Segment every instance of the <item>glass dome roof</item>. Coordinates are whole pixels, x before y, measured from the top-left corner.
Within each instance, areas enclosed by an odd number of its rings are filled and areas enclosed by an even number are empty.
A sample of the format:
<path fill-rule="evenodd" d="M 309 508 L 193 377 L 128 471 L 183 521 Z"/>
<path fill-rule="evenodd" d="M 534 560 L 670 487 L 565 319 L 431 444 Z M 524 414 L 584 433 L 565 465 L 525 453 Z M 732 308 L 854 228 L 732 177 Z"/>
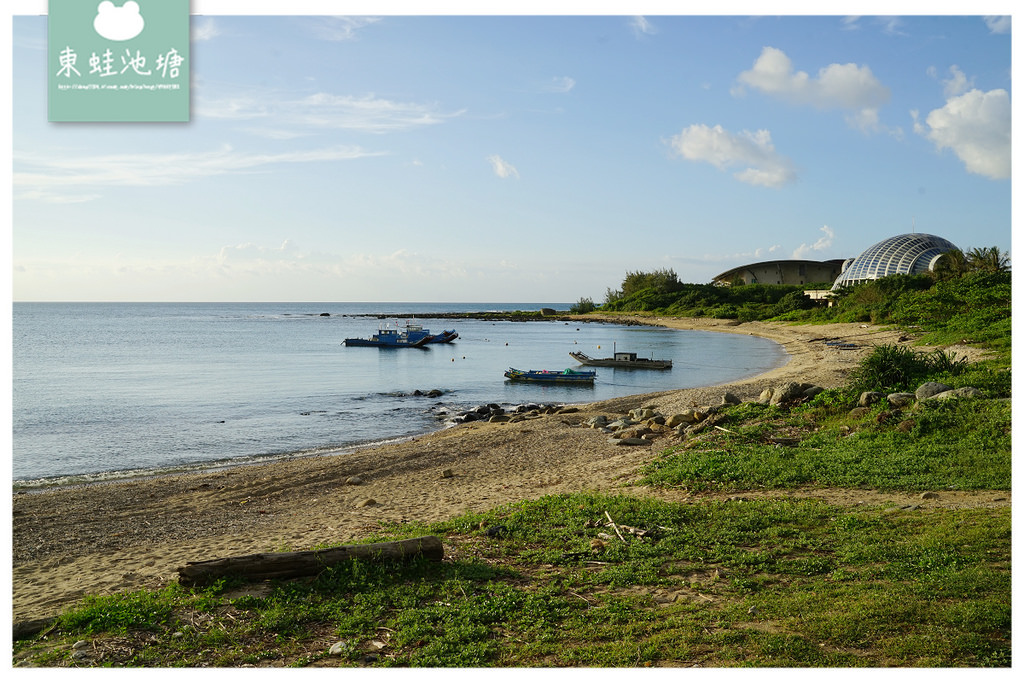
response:
<path fill-rule="evenodd" d="M 852 261 L 844 265 L 844 269 L 835 282 L 832 289 L 876 279 L 895 274 L 918 274 L 931 270 L 938 255 L 958 248 L 947 240 L 933 235 L 918 233 L 911 233 L 894 236 L 872 245 Z"/>

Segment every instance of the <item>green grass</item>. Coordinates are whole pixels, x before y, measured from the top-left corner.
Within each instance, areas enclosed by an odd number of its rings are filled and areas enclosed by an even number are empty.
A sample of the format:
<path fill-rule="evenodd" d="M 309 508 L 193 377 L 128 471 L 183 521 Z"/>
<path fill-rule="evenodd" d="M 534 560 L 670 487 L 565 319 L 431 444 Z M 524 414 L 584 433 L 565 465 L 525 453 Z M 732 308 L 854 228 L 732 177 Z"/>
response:
<path fill-rule="evenodd" d="M 442 563 L 377 564 L 359 561 L 339 565 L 308 581 L 275 582 L 265 594 L 237 596 L 237 583 L 192 590 L 178 587 L 92 599 L 64 616 L 46 637 L 16 643 L 14 657 L 50 666 L 73 666 L 69 644 L 86 637 L 95 645 L 90 666 L 412 666 L 416 667 L 659 666 L 1007 666 L 1010 658 L 1010 515 L 1008 509 L 910 511 L 892 507 L 850 510 L 814 501 L 789 499 L 678 504 L 631 497 L 579 494 L 541 498 L 434 525 L 393 527 L 378 540 L 430 532 L 443 536 L 449 557 Z M 504 525 L 506 533 L 494 538 L 480 531 L 480 523 Z M 604 533 L 604 548 L 594 555 L 590 543 Z M 341 655 L 326 655 L 334 642 L 344 642 Z M 606 522 L 610 515 L 626 542 Z"/>
<path fill-rule="evenodd" d="M 878 489 L 888 491 L 1011 489 L 1011 407 L 1008 401 L 968 400 L 925 402 L 906 412 L 892 410 L 883 402 L 866 415 L 857 419 L 849 418 L 841 396 L 834 392 L 824 394 L 805 409 L 792 412 L 750 404 L 730 411 L 718 426 L 730 431 L 713 430 L 662 455 L 645 468 L 642 483 L 658 486 L 679 486 L 694 490 L 740 490 L 810 486 Z"/>

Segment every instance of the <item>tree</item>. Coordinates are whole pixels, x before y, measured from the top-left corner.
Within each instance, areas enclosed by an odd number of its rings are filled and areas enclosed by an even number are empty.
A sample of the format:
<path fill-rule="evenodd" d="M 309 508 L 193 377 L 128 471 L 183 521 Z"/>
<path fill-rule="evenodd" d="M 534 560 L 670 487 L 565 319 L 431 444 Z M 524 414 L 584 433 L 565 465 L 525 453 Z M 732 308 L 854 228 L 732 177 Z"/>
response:
<path fill-rule="evenodd" d="M 983 247 L 971 249 L 966 256 L 967 262 L 971 270 L 988 273 L 992 273 L 1005 272 L 1009 270 L 1010 259 L 1008 254 L 993 246 L 994 247 Z"/>
<path fill-rule="evenodd" d="M 624 299 L 644 289 L 651 289 L 663 294 L 678 291 L 681 287 L 678 277 L 673 269 L 660 269 L 649 273 L 640 271 L 634 272 L 628 272 L 622 284 L 621 294 Z"/>
<path fill-rule="evenodd" d="M 969 271 L 968 259 L 965 254 L 959 249 L 955 249 L 942 254 L 937 263 L 934 271 L 937 279 L 942 280 L 948 280 L 961 277 Z"/>

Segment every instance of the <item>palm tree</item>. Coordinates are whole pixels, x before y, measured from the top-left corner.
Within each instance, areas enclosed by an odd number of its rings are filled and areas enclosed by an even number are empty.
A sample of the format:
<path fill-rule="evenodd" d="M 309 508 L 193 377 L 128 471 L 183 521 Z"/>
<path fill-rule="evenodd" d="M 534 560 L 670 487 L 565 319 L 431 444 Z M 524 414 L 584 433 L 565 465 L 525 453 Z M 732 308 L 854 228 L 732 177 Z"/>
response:
<path fill-rule="evenodd" d="M 946 280 L 958 278 L 964 275 L 969 269 L 968 257 L 960 249 L 955 249 L 943 253 L 936 264 L 934 271 L 936 277 L 940 280 Z"/>
<path fill-rule="evenodd" d="M 1009 254 L 993 246 L 994 247 L 986 247 L 974 248 L 969 251 L 967 255 L 967 260 L 970 270 L 991 273 L 995 273 L 1008 271 L 1010 263 Z"/>

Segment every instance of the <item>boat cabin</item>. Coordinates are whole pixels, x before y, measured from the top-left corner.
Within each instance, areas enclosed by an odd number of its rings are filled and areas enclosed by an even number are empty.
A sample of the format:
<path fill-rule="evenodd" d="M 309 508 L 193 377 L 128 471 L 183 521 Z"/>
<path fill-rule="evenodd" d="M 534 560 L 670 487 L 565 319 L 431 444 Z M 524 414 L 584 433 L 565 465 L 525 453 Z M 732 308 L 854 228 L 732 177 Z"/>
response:
<path fill-rule="evenodd" d="M 614 361 L 637 361 L 637 353 L 621 352 L 614 352 Z"/>

